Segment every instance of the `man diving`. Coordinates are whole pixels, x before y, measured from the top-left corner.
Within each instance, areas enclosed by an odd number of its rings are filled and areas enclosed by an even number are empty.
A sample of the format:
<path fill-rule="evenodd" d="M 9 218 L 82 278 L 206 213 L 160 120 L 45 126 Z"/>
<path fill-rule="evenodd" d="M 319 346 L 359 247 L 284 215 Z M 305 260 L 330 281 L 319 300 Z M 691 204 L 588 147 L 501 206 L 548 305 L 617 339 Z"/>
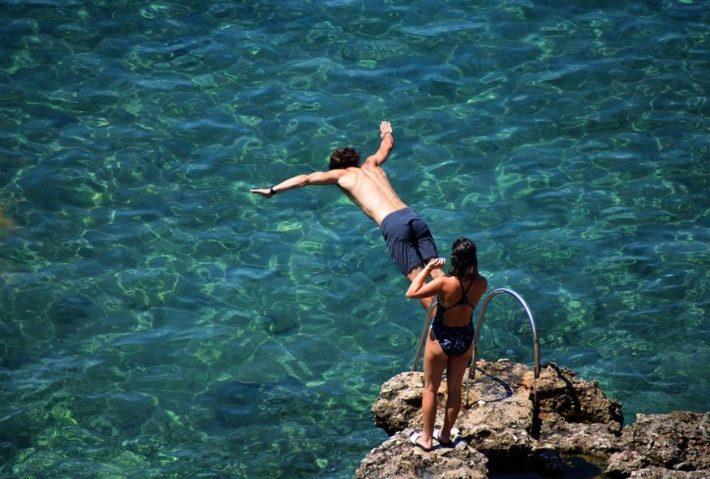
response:
<path fill-rule="evenodd" d="M 251 192 L 269 198 L 276 194 L 302 186 L 336 184 L 364 213 L 379 225 L 391 257 L 402 273 L 411 281 L 416 277 L 429 260 L 438 256 L 436 246 L 430 230 L 422 217 L 410 209 L 398 196 L 389 182 L 386 174 L 382 167 L 394 145 L 394 138 L 390 122 L 382 121 L 380 125 L 380 147 L 373 155 L 369 156 L 361 166 L 359 153 L 352 148 L 338 148 L 332 153 L 328 171 L 297 175 L 269 188 L 251 189 Z M 433 297 L 419 299 L 423 306 L 428 309 Z M 436 269 L 431 272 L 433 277 L 443 275 L 442 269 Z"/>

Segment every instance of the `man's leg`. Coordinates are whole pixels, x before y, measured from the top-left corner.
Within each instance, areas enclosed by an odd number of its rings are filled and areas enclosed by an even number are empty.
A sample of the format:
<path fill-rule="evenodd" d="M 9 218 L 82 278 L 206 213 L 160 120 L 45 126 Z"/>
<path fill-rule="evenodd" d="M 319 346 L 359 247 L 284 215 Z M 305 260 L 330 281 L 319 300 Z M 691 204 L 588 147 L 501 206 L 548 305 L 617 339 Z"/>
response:
<path fill-rule="evenodd" d="M 426 265 L 430 260 L 439 257 L 438 251 L 433 237 L 426 222 L 423 219 L 419 218 L 417 220 L 412 222 L 411 226 L 413 235 L 415 239 L 415 247 L 422 266 Z M 431 272 L 431 277 L 434 278 L 444 275 L 443 269 L 436 269 Z"/>
<path fill-rule="evenodd" d="M 393 261 L 410 282 L 417 276 L 429 259 L 437 257 L 436 245 L 426 223 L 417 214 L 413 222 L 410 216 L 403 217 L 398 211 L 389 216 L 382 222 L 381 227 L 388 251 Z M 434 299 L 435 298 L 421 298 L 420 301 L 424 309 L 428 310 Z M 442 270 L 437 269 L 431 272 L 431 276 L 435 278 L 443 274 Z"/>
<path fill-rule="evenodd" d="M 426 298 L 419 298 L 420 302 L 425 310 L 428 310 L 434 300 L 434 296 Z M 420 266 L 414 269 L 406 275 L 407 279 L 411 282 L 418 274 L 424 267 Z M 431 272 L 432 279 L 438 277 L 444 274 L 441 269 L 436 269 Z"/>

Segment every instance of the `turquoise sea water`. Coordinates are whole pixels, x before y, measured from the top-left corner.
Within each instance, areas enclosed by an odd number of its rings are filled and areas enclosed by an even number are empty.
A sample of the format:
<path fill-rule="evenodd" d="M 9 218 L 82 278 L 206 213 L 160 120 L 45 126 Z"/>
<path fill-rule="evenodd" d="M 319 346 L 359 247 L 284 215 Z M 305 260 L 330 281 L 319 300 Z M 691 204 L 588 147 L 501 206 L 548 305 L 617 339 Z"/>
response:
<path fill-rule="evenodd" d="M 454 238 L 466 234 L 478 243 L 481 268 L 492 287 L 510 286 L 525 295 L 538 319 L 543 356 L 597 380 L 624 405 L 627 421 L 637 412 L 705 410 L 710 393 L 708 304 L 710 234 L 708 101 L 710 14 L 706 1 L 581 1 L 385 2 L 379 1 L 181 2 L 2 0 L 0 4 L 0 267 L 0 476 L 5 477 L 351 477 L 364 454 L 386 437 L 372 425 L 369 408 L 383 380 L 409 367 L 421 321 L 420 307 L 404 298 L 405 283 L 389 260 L 378 229 L 333 187 L 316 187 L 265 200 L 248 194 L 248 187 L 267 186 L 290 175 L 322 169 L 332 147 L 352 144 L 366 154 L 377 148 L 379 120 L 392 120 L 398 145 L 385 168 L 403 199 L 427 219 L 444 254 Z M 493 308 L 482 336 L 482 357 L 530 361 L 530 330 L 502 303 Z"/>

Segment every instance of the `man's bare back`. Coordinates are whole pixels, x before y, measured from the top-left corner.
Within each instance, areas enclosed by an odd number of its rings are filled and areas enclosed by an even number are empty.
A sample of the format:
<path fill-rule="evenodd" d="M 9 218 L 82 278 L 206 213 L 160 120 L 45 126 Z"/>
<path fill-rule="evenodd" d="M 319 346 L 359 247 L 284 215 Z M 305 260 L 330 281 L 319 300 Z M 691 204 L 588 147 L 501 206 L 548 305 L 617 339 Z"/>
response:
<path fill-rule="evenodd" d="M 278 193 L 305 186 L 337 184 L 341 189 L 363 212 L 380 226 L 391 257 L 402 273 L 411 280 L 429 260 L 437 256 L 436 246 L 427 225 L 421 217 L 409 209 L 395 192 L 381 166 L 387 159 L 394 146 L 394 139 L 390 122 L 383 121 L 380 125 L 381 144 L 378 150 L 367 158 L 363 165 L 359 166 L 359 154 L 351 148 L 339 148 L 331 156 L 330 170 L 298 175 L 283 181 L 269 188 L 252 189 L 251 192 L 269 198 Z M 421 300 L 426 308 L 431 302 L 431 298 Z"/>
<path fill-rule="evenodd" d="M 359 168 L 351 167 L 345 170 L 346 174 L 340 177 L 337 184 L 350 199 L 361 208 L 364 213 L 380 225 L 385 217 L 395 211 L 403 209 L 407 206 L 399 197 L 391 186 L 385 172 L 381 167 L 366 164 Z"/>

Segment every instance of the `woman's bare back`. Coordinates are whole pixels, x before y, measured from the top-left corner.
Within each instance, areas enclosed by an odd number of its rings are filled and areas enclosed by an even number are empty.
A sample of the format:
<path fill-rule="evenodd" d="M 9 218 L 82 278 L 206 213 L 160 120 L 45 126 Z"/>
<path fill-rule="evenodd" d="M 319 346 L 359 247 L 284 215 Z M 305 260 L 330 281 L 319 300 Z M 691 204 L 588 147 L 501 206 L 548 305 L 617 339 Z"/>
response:
<path fill-rule="evenodd" d="M 487 280 L 479 274 L 472 282 L 465 280 L 461 283 L 458 278 L 453 276 L 444 277 L 445 282 L 438 299 L 443 302 L 443 306 L 448 309 L 443 317 L 445 326 L 454 327 L 465 326 L 470 321 L 472 309 L 477 305 L 487 288 Z M 466 299 L 467 304 L 457 304 L 462 298 L 462 293 L 466 291 Z"/>

